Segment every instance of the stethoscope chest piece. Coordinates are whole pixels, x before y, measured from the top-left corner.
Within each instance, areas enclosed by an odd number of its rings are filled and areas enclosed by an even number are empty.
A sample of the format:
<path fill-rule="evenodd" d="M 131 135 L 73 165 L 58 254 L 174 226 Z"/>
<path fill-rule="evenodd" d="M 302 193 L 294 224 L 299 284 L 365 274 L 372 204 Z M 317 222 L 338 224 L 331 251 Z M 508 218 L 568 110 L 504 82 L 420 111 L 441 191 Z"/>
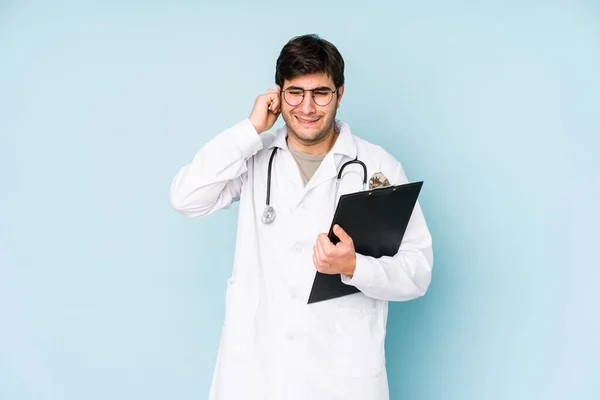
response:
<path fill-rule="evenodd" d="M 275 218 L 275 210 L 272 206 L 268 205 L 264 210 L 263 215 L 262 213 L 261 219 L 264 224 L 268 224 L 272 223 Z"/>

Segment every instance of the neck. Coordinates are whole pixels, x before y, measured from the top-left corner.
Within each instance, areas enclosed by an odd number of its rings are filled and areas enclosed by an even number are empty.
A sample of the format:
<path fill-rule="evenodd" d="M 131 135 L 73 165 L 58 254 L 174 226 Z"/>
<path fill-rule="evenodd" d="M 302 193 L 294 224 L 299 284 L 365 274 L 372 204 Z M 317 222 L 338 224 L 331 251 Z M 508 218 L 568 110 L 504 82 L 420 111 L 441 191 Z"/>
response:
<path fill-rule="evenodd" d="M 293 134 L 288 134 L 288 144 L 298 151 L 305 154 L 314 155 L 320 155 L 327 154 L 331 149 L 335 143 L 339 134 L 333 127 L 329 134 L 319 141 L 306 141 L 299 138 Z"/>

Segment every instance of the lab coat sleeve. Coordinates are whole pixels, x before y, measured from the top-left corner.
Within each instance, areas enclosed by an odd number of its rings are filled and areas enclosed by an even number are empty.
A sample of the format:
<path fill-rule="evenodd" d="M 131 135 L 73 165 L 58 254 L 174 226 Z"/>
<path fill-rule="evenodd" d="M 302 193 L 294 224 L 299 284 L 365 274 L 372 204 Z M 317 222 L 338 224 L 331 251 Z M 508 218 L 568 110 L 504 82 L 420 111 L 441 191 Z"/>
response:
<path fill-rule="evenodd" d="M 247 171 L 247 160 L 264 147 L 259 135 L 249 120 L 245 119 L 219 134 L 200 149 L 191 162 L 180 169 L 171 184 L 170 201 L 172 207 L 182 214 L 189 217 L 201 217 L 231 205 L 235 201 L 239 200 L 243 178 Z"/>
<path fill-rule="evenodd" d="M 341 279 L 346 284 L 354 286 L 367 296 L 377 299 L 391 301 L 405 301 L 421 297 L 426 293 L 431 281 L 433 261 L 432 239 L 418 201 L 414 209 L 398 252 L 393 257 L 387 256 L 376 258 L 356 253 L 356 267 L 352 277 L 342 275 Z M 390 180 L 392 184 L 400 184 L 408 182 L 401 165 L 396 161 L 394 177 Z"/>

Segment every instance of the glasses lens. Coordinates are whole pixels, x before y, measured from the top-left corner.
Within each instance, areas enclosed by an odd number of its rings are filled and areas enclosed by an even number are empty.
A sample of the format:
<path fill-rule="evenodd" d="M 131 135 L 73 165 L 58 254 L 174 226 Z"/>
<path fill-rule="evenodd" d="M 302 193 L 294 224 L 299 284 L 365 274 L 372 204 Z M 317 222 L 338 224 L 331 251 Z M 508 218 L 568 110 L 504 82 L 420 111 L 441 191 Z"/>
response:
<path fill-rule="evenodd" d="M 313 92 L 313 96 L 314 100 L 317 105 L 322 106 L 328 105 L 331 101 L 333 97 L 333 93 L 331 90 L 327 89 L 322 89 L 324 90 L 316 90 Z"/>
<path fill-rule="evenodd" d="M 297 90 L 291 89 L 293 90 L 286 90 L 284 93 L 284 97 L 287 103 L 291 106 L 296 106 L 302 103 L 304 95 L 304 92 L 301 90 Z"/>

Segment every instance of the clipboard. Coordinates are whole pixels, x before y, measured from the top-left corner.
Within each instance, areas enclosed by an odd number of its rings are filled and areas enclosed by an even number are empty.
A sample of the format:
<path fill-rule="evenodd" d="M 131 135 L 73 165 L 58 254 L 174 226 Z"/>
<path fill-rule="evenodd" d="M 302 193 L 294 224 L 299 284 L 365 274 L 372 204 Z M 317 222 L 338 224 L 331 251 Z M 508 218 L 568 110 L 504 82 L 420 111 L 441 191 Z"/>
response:
<path fill-rule="evenodd" d="M 377 258 L 384 256 L 394 256 L 398 251 L 424 182 L 411 183 L 391 186 L 342 195 L 337 206 L 328 235 L 333 244 L 337 244 L 340 240 L 333 233 L 333 227 L 336 223 L 345 230 L 352 239 L 354 244 L 356 253 Z M 357 288 L 342 282 L 340 274 L 324 274 L 317 271 L 309 297 L 308 304 L 340 297 L 360 292 Z"/>

